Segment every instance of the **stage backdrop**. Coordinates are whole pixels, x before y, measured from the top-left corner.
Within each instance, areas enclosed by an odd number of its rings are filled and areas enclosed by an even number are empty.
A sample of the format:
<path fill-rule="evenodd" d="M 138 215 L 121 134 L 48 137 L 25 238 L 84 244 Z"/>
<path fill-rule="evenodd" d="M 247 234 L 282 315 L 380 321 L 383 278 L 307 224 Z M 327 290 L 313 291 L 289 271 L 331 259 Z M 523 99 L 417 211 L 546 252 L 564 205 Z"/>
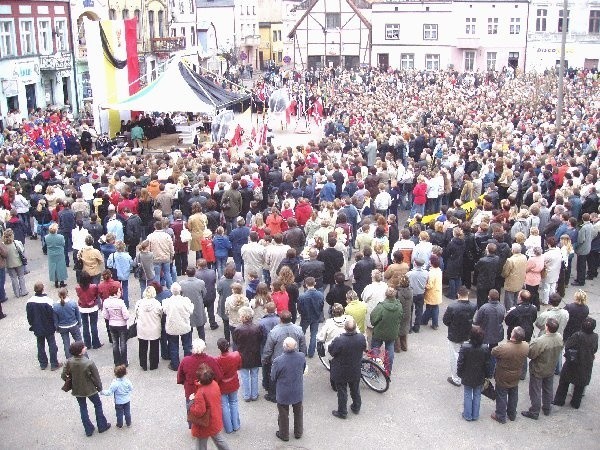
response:
<path fill-rule="evenodd" d="M 109 103 L 116 103 L 125 99 L 139 90 L 139 66 L 137 48 L 137 20 L 135 19 L 92 21 L 85 19 L 85 29 L 90 80 L 93 96 L 93 107 L 95 123 L 95 127 L 98 132 L 108 132 L 112 138 L 120 129 L 120 121 L 131 119 L 131 111 L 99 110 L 98 105 Z"/>

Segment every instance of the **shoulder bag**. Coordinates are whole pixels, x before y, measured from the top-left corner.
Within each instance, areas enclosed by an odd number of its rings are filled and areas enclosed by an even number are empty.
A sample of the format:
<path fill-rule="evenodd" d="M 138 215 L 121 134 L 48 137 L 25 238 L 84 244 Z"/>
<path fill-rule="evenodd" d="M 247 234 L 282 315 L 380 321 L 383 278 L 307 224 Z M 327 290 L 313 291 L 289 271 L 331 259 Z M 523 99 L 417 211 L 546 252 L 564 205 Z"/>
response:
<path fill-rule="evenodd" d="M 138 308 L 139 308 L 138 304 L 136 304 L 135 315 L 133 323 L 128 327 L 127 332 L 127 338 L 128 340 L 137 337 L 137 328 Z"/>
<path fill-rule="evenodd" d="M 67 360 L 66 371 L 66 378 L 64 383 L 62 387 L 61 388 L 64 392 L 68 392 L 72 390 L 72 380 L 69 363 Z"/>
<path fill-rule="evenodd" d="M 183 227 L 180 234 L 180 239 L 182 243 L 186 243 L 191 241 L 192 240 L 192 236 L 190 231 L 187 228 L 185 222 L 183 223 Z"/>
<path fill-rule="evenodd" d="M 205 401 L 206 407 L 206 411 L 202 414 L 198 414 L 196 410 L 197 410 L 196 399 L 194 399 L 190 405 L 188 412 L 188 422 L 203 427 L 208 427 L 210 420 L 210 405 Z"/>
<path fill-rule="evenodd" d="M 27 257 L 25 256 L 23 251 L 17 246 L 16 242 L 13 242 L 21 262 L 23 266 L 27 266 L 28 262 Z"/>

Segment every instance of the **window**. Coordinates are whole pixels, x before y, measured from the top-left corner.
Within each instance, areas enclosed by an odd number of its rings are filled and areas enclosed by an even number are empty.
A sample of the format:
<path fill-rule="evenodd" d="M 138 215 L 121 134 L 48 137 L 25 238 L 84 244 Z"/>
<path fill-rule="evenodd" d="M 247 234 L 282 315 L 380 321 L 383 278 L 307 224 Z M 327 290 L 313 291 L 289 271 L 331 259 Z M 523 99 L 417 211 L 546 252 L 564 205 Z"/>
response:
<path fill-rule="evenodd" d="M 35 44 L 34 27 L 33 20 L 29 19 L 27 20 L 21 20 L 19 24 L 21 41 L 21 55 L 30 55 L 35 53 Z"/>
<path fill-rule="evenodd" d="M 181 27 L 181 35 L 183 39 L 183 45 L 186 46 L 186 41 L 187 43 L 186 36 L 186 29 L 185 27 Z"/>
<path fill-rule="evenodd" d="M 495 70 L 496 66 L 497 54 L 497 52 L 487 52 L 487 70 Z"/>
<path fill-rule="evenodd" d="M 116 10 L 112 8 L 110 9 L 109 10 L 109 20 L 116 20 Z"/>
<path fill-rule="evenodd" d="M 252 36 L 256 36 L 256 24 L 252 24 Z"/>
<path fill-rule="evenodd" d="M 155 36 L 155 26 L 154 19 L 155 21 L 154 15 L 154 11 L 150 10 L 152 11 L 148 11 L 148 22 L 149 36 L 152 40 Z"/>
<path fill-rule="evenodd" d="M 244 5 L 240 6 L 240 15 L 244 15 L 244 10 L 243 6 Z"/>
<path fill-rule="evenodd" d="M 16 48 L 14 27 L 14 23 L 8 19 L 4 21 L 0 21 L 0 56 L 16 56 Z"/>
<path fill-rule="evenodd" d="M 397 40 L 399 39 L 399 35 L 400 25 L 398 24 L 386 24 L 385 27 L 385 39 L 388 40 Z"/>
<path fill-rule="evenodd" d="M 190 0 L 189 3 L 189 9 L 190 13 L 193 13 L 194 11 L 194 0 Z"/>
<path fill-rule="evenodd" d="M 191 45 L 194 46 L 196 45 L 196 39 L 194 27 L 190 27 L 190 37 Z"/>
<path fill-rule="evenodd" d="M 249 5 L 247 5 L 246 8 L 246 15 L 247 15 L 251 14 L 249 12 Z"/>
<path fill-rule="evenodd" d="M 476 18 L 466 18 L 466 34 L 469 35 L 469 34 L 474 35 L 476 32 Z"/>
<path fill-rule="evenodd" d="M 414 69 L 414 54 L 402 53 L 404 54 L 401 54 L 400 64 L 400 68 L 403 70 Z"/>
<path fill-rule="evenodd" d="M 160 38 L 164 37 L 164 12 L 163 10 L 159 10 L 157 14 L 158 22 L 158 34 Z"/>
<path fill-rule="evenodd" d="M 497 34 L 498 32 L 498 18 L 488 18 L 488 34 L 492 35 L 493 34 Z"/>
<path fill-rule="evenodd" d="M 277 31 L 274 30 L 272 33 L 273 37 L 273 39 L 272 37 L 273 42 L 277 42 Z"/>
<path fill-rule="evenodd" d="M 510 34 L 520 34 L 520 18 L 511 18 L 510 21 Z"/>
<path fill-rule="evenodd" d="M 252 15 L 256 15 L 255 8 L 255 6 L 252 6 Z"/>
<path fill-rule="evenodd" d="M 136 9 L 134 12 L 134 16 L 137 21 L 137 26 L 136 24 L 137 30 L 137 38 L 140 39 L 141 35 L 141 26 L 142 28 L 141 19 L 141 14 L 139 9 Z"/>
<path fill-rule="evenodd" d="M 280 30 L 278 30 L 277 33 L 278 37 L 278 41 L 282 41 L 282 33 L 281 35 L 282 31 Z"/>
<path fill-rule="evenodd" d="M 244 32 L 244 26 L 243 22 L 240 26 L 240 34 L 243 39 L 245 37 Z"/>
<path fill-rule="evenodd" d="M 122 16 L 123 20 L 129 19 L 129 10 L 127 9 L 123 9 L 122 12 Z"/>
<path fill-rule="evenodd" d="M 53 49 L 52 40 L 52 34 L 51 29 L 50 20 L 44 19 L 40 19 L 38 22 L 38 40 L 39 52 L 42 54 L 48 54 L 52 53 Z"/>
<path fill-rule="evenodd" d="M 539 32 L 545 32 L 546 30 L 547 13 L 547 9 L 537 9 L 536 24 L 536 31 Z"/>
<path fill-rule="evenodd" d="M 475 55 L 475 51 L 465 51 L 464 54 L 465 71 L 469 72 L 474 70 Z"/>
<path fill-rule="evenodd" d="M 435 71 L 439 70 L 440 66 L 440 55 L 438 54 L 426 54 L 425 57 L 425 69 L 428 70 L 435 70 Z"/>
<path fill-rule="evenodd" d="M 597 34 L 600 33 L 600 10 L 592 10 L 590 11 L 589 20 L 589 33 Z"/>
<path fill-rule="evenodd" d="M 559 11 L 558 28 L 558 32 L 562 32 L 563 28 L 563 9 L 560 9 Z M 570 13 L 570 12 L 571 11 L 567 10 L 566 19 L 566 27 L 565 31 L 567 32 L 569 31 Z"/>
<path fill-rule="evenodd" d="M 438 25 L 436 24 L 424 24 L 423 27 L 423 39 L 426 40 L 437 40 L 438 38 Z"/>
<path fill-rule="evenodd" d="M 326 29 L 330 30 L 333 29 L 337 29 L 341 28 L 341 14 L 339 13 L 326 13 L 325 19 L 326 25 Z"/>
<path fill-rule="evenodd" d="M 56 51 L 68 51 L 68 34 L 67 23 L 66 19 L 55 19 L 55 27 L 57 35 L 56 40 Z"/>

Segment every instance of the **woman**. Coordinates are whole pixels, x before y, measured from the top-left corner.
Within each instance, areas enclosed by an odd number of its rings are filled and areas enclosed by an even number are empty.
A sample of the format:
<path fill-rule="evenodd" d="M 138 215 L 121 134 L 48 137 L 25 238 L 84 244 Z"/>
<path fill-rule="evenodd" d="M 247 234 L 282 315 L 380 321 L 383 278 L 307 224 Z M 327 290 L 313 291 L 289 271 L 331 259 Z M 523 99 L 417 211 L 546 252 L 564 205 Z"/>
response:
<path fill-rule="evenodd" d="M 140 292 L 143 293 L 147 286 L 148 287 L 155 277 L 153 259 L 154 258 L 153 254 L 150 250 L 150 242 L 145 239 L 138 247 L 138 252 L 133 263 L 135 269 L 136 277 L 138 278 L 140 286 Z"/>
<path fill-rule="evenodd" d="M 206 450 L 209 436 L 219 450 L 229 450 L 229 447 L 225 441 L 222 433 L 223 425 L 221 395 L 218 384 L 214 381 L 215 377 L 214 371 L 206 364 L 201 364 L 197 371 L 197 377 L 196 390 L 194 396 L 193 404 L 190 408 L 190 413 L 198 417 L 202 417 L 208 413 L 208 425 L 200 425 L 192 422 L 191 429 L 192 436 L 197 439 L 197 450 Z"/>
<path fill-rule="evenodd" d="M 54 321 L 56 329 L 60 333 L 63 343 L 66 360 L 72 357 L 69 350 L 70 344 L 70 336 L 72 336 L 74 342 L 81 341 L 81 315 L 77 303 L 67 298 L 68 292 L 66 288 L 60 288 L 58 292 L 59 301 L 53 304 Z"/>
<path fill-rule="evenodd" d="M 239 283 L 235 282 L 231 286 L 232 295 L 226 298 L 225 305 L 225 312 L 228 318 L 229 322 L 230 334 L 234 331 L 236 327 L 240 326 L 241 324 L 239 313 L 240 307 L 249 306 L 249 300 L 242 294 L 243 290 L 243 286 Z"/>
<path fill-rule="evenodd" d="M 231 337 L 228 314 L 227 316 L 225 305 L 227 298 L 232 295 L 232 286 L 235 282 L 234 277 L 236 272 L 234 265 L 229 265 L 225 267 L 223 277 L 217 282 L 217 293 L 219 297 L 219 300 L 217 308 L 217 314 L 222 318 L 223 324 L 224 337 L 229 341 Z"/>
<path fill-rule="evenodd" d="M 86 272 L 92 278 L 94 283 L 97 284 L 100 282 L 100 276 L 104 268 L 104 259 L 100 251 L 93 247 L 94 243 L 92 236 L 87 235 L 85 239 L 85 246 L 79 251 L 78 256 L 82 263 L 82 272 Z"/>
<path fill-rule="evenodd" d="M 37 233 L 40 237 L 42 248 L 44 255 L 46 255 L 47 251 L 45 239 L 52 221 L 52 217 L 51 213 L 48 208 L 46 200 L 40 199 L 36 208 L 34 212 L 34 216 L 37 222 Z"/>
<path fill-rule="evenodd" d="M 133 265 L 133 261 L 127 250 L 127 247 L 123 241 L 117 241 L 115 246 L 116 250 L 113 254 L 108 257 L 107 263 L 107 267 L 113 270 L 113 275 L 116 271 L 116 279 L 120 282 L 122 291 L 122 297 L 128 309 L 129 308 L 128 287 L 128 282 Z"/>
<path fill-rule="evenodd" d="M 427 325 L 430 319 L 432 320 L 432 329 L 437 330 L 438 328 L 439 310 L 439 306 L 442 302 L 442 272 L 439 266 L 439 256 L 433 255 L 429 258 L 430 264 L 429 274 L 425 289 L 424 300 L 426 307 L 422 317 L 422 321 L 421 325 Z"/>
<path fill-rule="evenodd" d="M 314 239 L 315 232 L 321 228 L 321 221 L 318 217 L 318 211 L 313 210 L 311 214 L 304 227 L 304 229 L 306 236 L 306 242 L 308 242 L 312 239 Z"/>
<path fill-rule="evenodd" d="M 388 266 L 384 274 L 384 278 L 390 287 L 397 288 L 401 277 L 405 275 L 409 270 L 409 266 L 404 260 L 403 254 L 400 250 L 396 250 L 393 255 L 393 263 Z"/>
<path fill-rule="evenodd" d="M 460 227 L 454 227 L 452 230 L 453 237 L 443 250 L 443 259 L 445 262 L 445 271 L 449 285 L 448 298 L 452 300 L 457 299 L 457 291 L 461 284 L 461 279 L 463 272 L 463 261 L 466 245 L 465 247 L 464 234 Z"/>
<path fill-rule="evenodd" d="M 479 417 L 481 394 L 485 377 L 491 375 L 491 363 L 488 345 L 483 345 L 484 333 L 482 329 L 477 326 L 472 326 L 469 336 L 469 342 L 463 344 L 460 348 L 457 365 L 457 373 L 461 380 L 464 391 L 463 408 L 462 417 L 467 421 L 476 421 Z"/>
<path fill-rule="evenodd" d="M 382 271 L 386 271 L 388 264 L 388 253 L 385 249 L 385 244 L 381 242 L 377 242 L 373 241 L 373 252 L 371 257 L 374 261 L 377 268 Z"/>
<path fill-rule="evenodd" d="M 140 365 L 144 371 L 148 371 L 148 347 L 149 349 L 149 369 L 154 370 L 158 368 L 159 362 L 159 343 L 161 336 L 162 327 L 161 325 L 163 312 L 161 303 L 156 298 L 156 291 L 154 287 L 148 286 L 143 292 L 142 298 L 136 303 L 134 319 L 137 324 L 137 335 L 139 347 L 139 357 Z"/>
<path fill-rule="evenodd" d="M 71 380 L 72 388 L 71 394 L 76 397 L 79 405 L 81 418 L 85 432 L 88 437 L 94 433 L 95 428 L 89 418 L 86 400 L 90 400 L 94 406 L 97 424 L 99 433 L 103 433 L 111 427 L 111 424 L 107 422 L 102 409 L 102 403 L 98 394 L 102 389 L 102 382 L 97 368 L 94 362 L 90 359 L 86 357 L 86 347 L 83 342 L 80 341 L 71 343 L 69 351 L 73 356 L 68 360 L 63 369 L 61 377 L 63 381 Z"/>
<path fill-rule="evenodd" d="M 7 249 L 6 260 L 6 267 L 11 280 L 12 287 L 15 297 L 23 297 L 29 295 L 26 288 L 24 276 L 25 274 L 25 267 L 22 260 L 21 255 L 24 251 L 24 247 L 20 241 L 15 241 L 13 231 L 10 229 L 6 229 L 2 237 L 2 240 Z M 64 259 L 64 251 L 62 254 L 62 262 L 65 267 L 65 274 L 66 272 L 66 267 Z"/>
<path fill-rule="evenodd" d="M 58 288 L 60 282 L 60 287 L 66 286 L 65 281 L 68 277 L 65 259 L 65 239 L 63 235 L 57 233 L 58 229 L 58 224 L 54 223 L 49 228 L 49 233 L 46 238 L 46 243 L 48 255 L 48 265 L 50 281 L 54 281 L 55 287 Z"/>
<path fill-rule="evenodd" d="M 589 309 L 587 305 L 587 296 L 586 292 L 580 289 L 574 295 L 573 302 L 565 306 L 564 308 L 569 314 L 569 319 L 565 327 L 563 337 L 565 342 L 575 333 L 581 330 L 581 327 L 584 320 L 589 314 Z"/>
<path fill-rule="evenodd" d="M 229 352 L 229 342 L 223 338 L 219 338 L 217 342 L 217 346 L 222 354 L 216 359 L 222 371 L 222 377 L 218 382 L 221 394 L 223 424 L 226 433 L 231 433 L 240 429 L 239 407 L 237 393 L 239 389 L 240 385 L 237 371 L 242 368 L 242 360 L 240 355 L 237 351 Z"/>
<path fill-rule="evenodd" d="M 154 202 L 147 188 L 141 188 L 138 204 L 138 214 L 141 220 L 143 225 L 142 230 L 142 238 L 145 239 L 151 230 L 152 222 L 152 215 L 154 208 Z"/>
<path fill-rule="evenodd" d="M 108 322 L 113 344 L 113 357 L 115 366 L 122 365 L 128 366 L 127 351 L 127 322 L 129 315 L 127 308 L 121 297 L 121 291 L 119 287 L 112 285 L 110 291 L 110 296 L 103 302 L 103 316 Z"/>
<path fill-rule="evenodd" d="M 248 307 L 242 307 L 239 311 L 239 316 L 242 324 L 234 330 L 232 334 L 233 342 L 241 356 L 241 367 L 239 371 L 242 382 L 242 395 L 245 402 L 258 400 L 258 375 L 261 364 L 261 347 L 263 336 L 262 328 L 258 325 L 253 323 L 254 312 L 252 308 Z"/>
<path fill-rule="evenodd" d="M 84 344 L 89 348 L 97 349 L 103 346 L 99 340 L 97 324 L 98 320 L 98 313 L 99 309 L 98 304 L 99 295 L 97 285 L 92 283 L 92 278 L 87 272 L 82 271 L 79 284 L 76 288 L 76 293 L 78 297 L 78 304 L 81 316 Z"/>
<path fill-rule="evenodd" d="M 400 325 L 398 339 L 395 341 L 394 350 L 397 354 L 401 351 L 407 351 L 407 336 L 409 332 L 413 299 L 413 293 L 412 289 L 409 285 L 409 281 L 408 276 L 404 275 L 400 277 L 397 289 L 397 297 L 401 305 L 404 312 Z"/>
<path fill-rule="evenodd" d="M 266 219 L 266 224 L 270 231 L 272 236 L 283 232 L 283 223 L 284 219 L 283 218 L 276 207 L 272 207 L 271 212 Z"/>
<path fill-rule="evenodd" d="M 527 261 L 525 279 L 525 287 L 531 294 L 530 300 L 532 305 L 533 305 L 540 311 L 539 287 L 541 282 L 541 274 L 544 269 L 545 262 L 544 261 L 543 251 L 541 247 L 537 246 L 533 248 L 533 255 Z"/>
<path fill-rule="evenodd" d="M 188 228 L 192 236 L 192 239 L 189 244 L 189 250 L 195 252 L 196 260 L 200 259 L 202 257 L 201 246 L 201 240 L 206 229 L 207 221 L 207 217 L 202 212 L 200 203 L 194 201 L 191 211 L 192 213 L 188 220 Z"/>
<path fill-rule="evenodd" d="M 264 222 L 263 215 L 259 213 L 255 215 L 254 220 L 254 224 L 251 229 L 251 231 L 253 231 L 257 233 L 260 240 L 264 238 L 266 231 L 265 231 L 267 227 L 266 226 Z"/>
<path fill-rule="evenodd" d="M 76 226 L 71 233 L 72 239 L 73 261 L 76 261 L 80 250 L 86 246 L 85 242 L 86 238 L 89 234 L 88 230 L 83 227 L 83 220 L 76 220 Z M 79 271 L 77 271 L 75 276 L 79 277 Z"/>
<path fill-rule="evenodd" d="M 253 311 L 254 323 L 258 323 L 259 320 L 266 315 L 266 304 L 271 302 L 271 297 L 268 285 L 262 282 L 257 285 L 255 297 L 250 301 L 250 306 Z"/>
<path fill-rule="evenodd" d="M 560 248 L 562 260 L 559 278 L 556 291 L 563 297 L 565 296 L 565 291 L 570 279 L 572 266 L 572 261 L 574 257 L 574 249 L 569 235 L 563 234 L 560 238 Z"/>
<path fill-rule="evenodd" d="M 186 228 L 186 224 L 183 220 L 183 215 L 180 209 L 173 211 L 173 221 L 170 225 L 170 227 L 173 231 L 173 240 L 175 255 L 175 267 L 177 276 L 181 276 L 185 274 L 188 264 L 188 259 L 189 243 L 187 242 L 183 242 L 181 238 L 181 234 L 184 228 Z"/>
<path fill-rule="evenodd" d="M 561 371 L 559 383 L 553 402 L 554 405 L 560 406 L 564 405 L 568 389 L 570 384 L 574 384 L 573 395 L 570 404 L 572 408 L 579 409 L 585 388 L 590 383 L 595 355 L 598 349 L 598 334 L 594 332 L 596 325 L 596 320 L 588 316 L 582 323 L 581 331 L 576 332 L 567 339 L 565 343 L 565 356 L 570 354 L 574 355 L 572 359 L 566 358 L 566 361 Z"/>
<path fill-rule="evenodd" d="M 412 191 L 413 199 L 413 204 L 411 208 L 410 214 L 410 218 L 413 218 L 417 214 L 423 215 L 425 210 L 425 204 L 427 200 L 426 191 L 427 193 L 427 185 L 423 176 L 419 175 L 417 178 L 417 182 L 414 187 Z"/>
<path fill-rule="evenodd" d="M 345 332 L 344 323 L 349 316 L 344 314 L 344 307 L 338 303 L 334 303 L 331 309 L 331 317 L 327 319 L 317 334 L 317 342 L 323 342 L 325 349 L 325 355 L 329 356 L 328 349 L 329 346 L 334 339 Z"/>
<path fill-rule="evenodd" d="M 289 310 L 292 315 L 292 323 L 295 323 L 297 318 L 297 303 L 299 296 L 299 291 L 297 286 L 295 282 L 295 277 L 293 272 L 288 265 L 280 268 L 279 275 L 279 280 L 285 288 L 288 295 L 289 301 Z"/>

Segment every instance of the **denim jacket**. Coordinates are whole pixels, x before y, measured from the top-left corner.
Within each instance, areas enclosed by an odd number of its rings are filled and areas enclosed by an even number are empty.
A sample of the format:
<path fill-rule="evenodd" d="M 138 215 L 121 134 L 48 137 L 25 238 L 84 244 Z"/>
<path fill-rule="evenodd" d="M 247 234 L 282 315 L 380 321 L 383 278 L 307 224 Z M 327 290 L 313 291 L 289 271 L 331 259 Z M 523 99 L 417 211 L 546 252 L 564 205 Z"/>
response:
<path fill-rule="evenodd" d="M 118 280 L 123 281 L 128 280 L 132 268 L 134 264 L 132 259 L 128 252 L 116 252 L 108 257 L 107 262 L 107 267 L 109 268 L 116 269 L 117 275 Z"/>
<path fill-rule="evenodd" d="M 120 405 L 125 404 L 130 402 L 131 397 L 130 393 L 134 390 L 131 382 L 127 378 L 123 377 L 124 378 L 115 378 L 110 385 L 109 389 L 101 391 L 102 395 L 109 396 L 114 394 L 114 398 L 115 404 Z"/>

